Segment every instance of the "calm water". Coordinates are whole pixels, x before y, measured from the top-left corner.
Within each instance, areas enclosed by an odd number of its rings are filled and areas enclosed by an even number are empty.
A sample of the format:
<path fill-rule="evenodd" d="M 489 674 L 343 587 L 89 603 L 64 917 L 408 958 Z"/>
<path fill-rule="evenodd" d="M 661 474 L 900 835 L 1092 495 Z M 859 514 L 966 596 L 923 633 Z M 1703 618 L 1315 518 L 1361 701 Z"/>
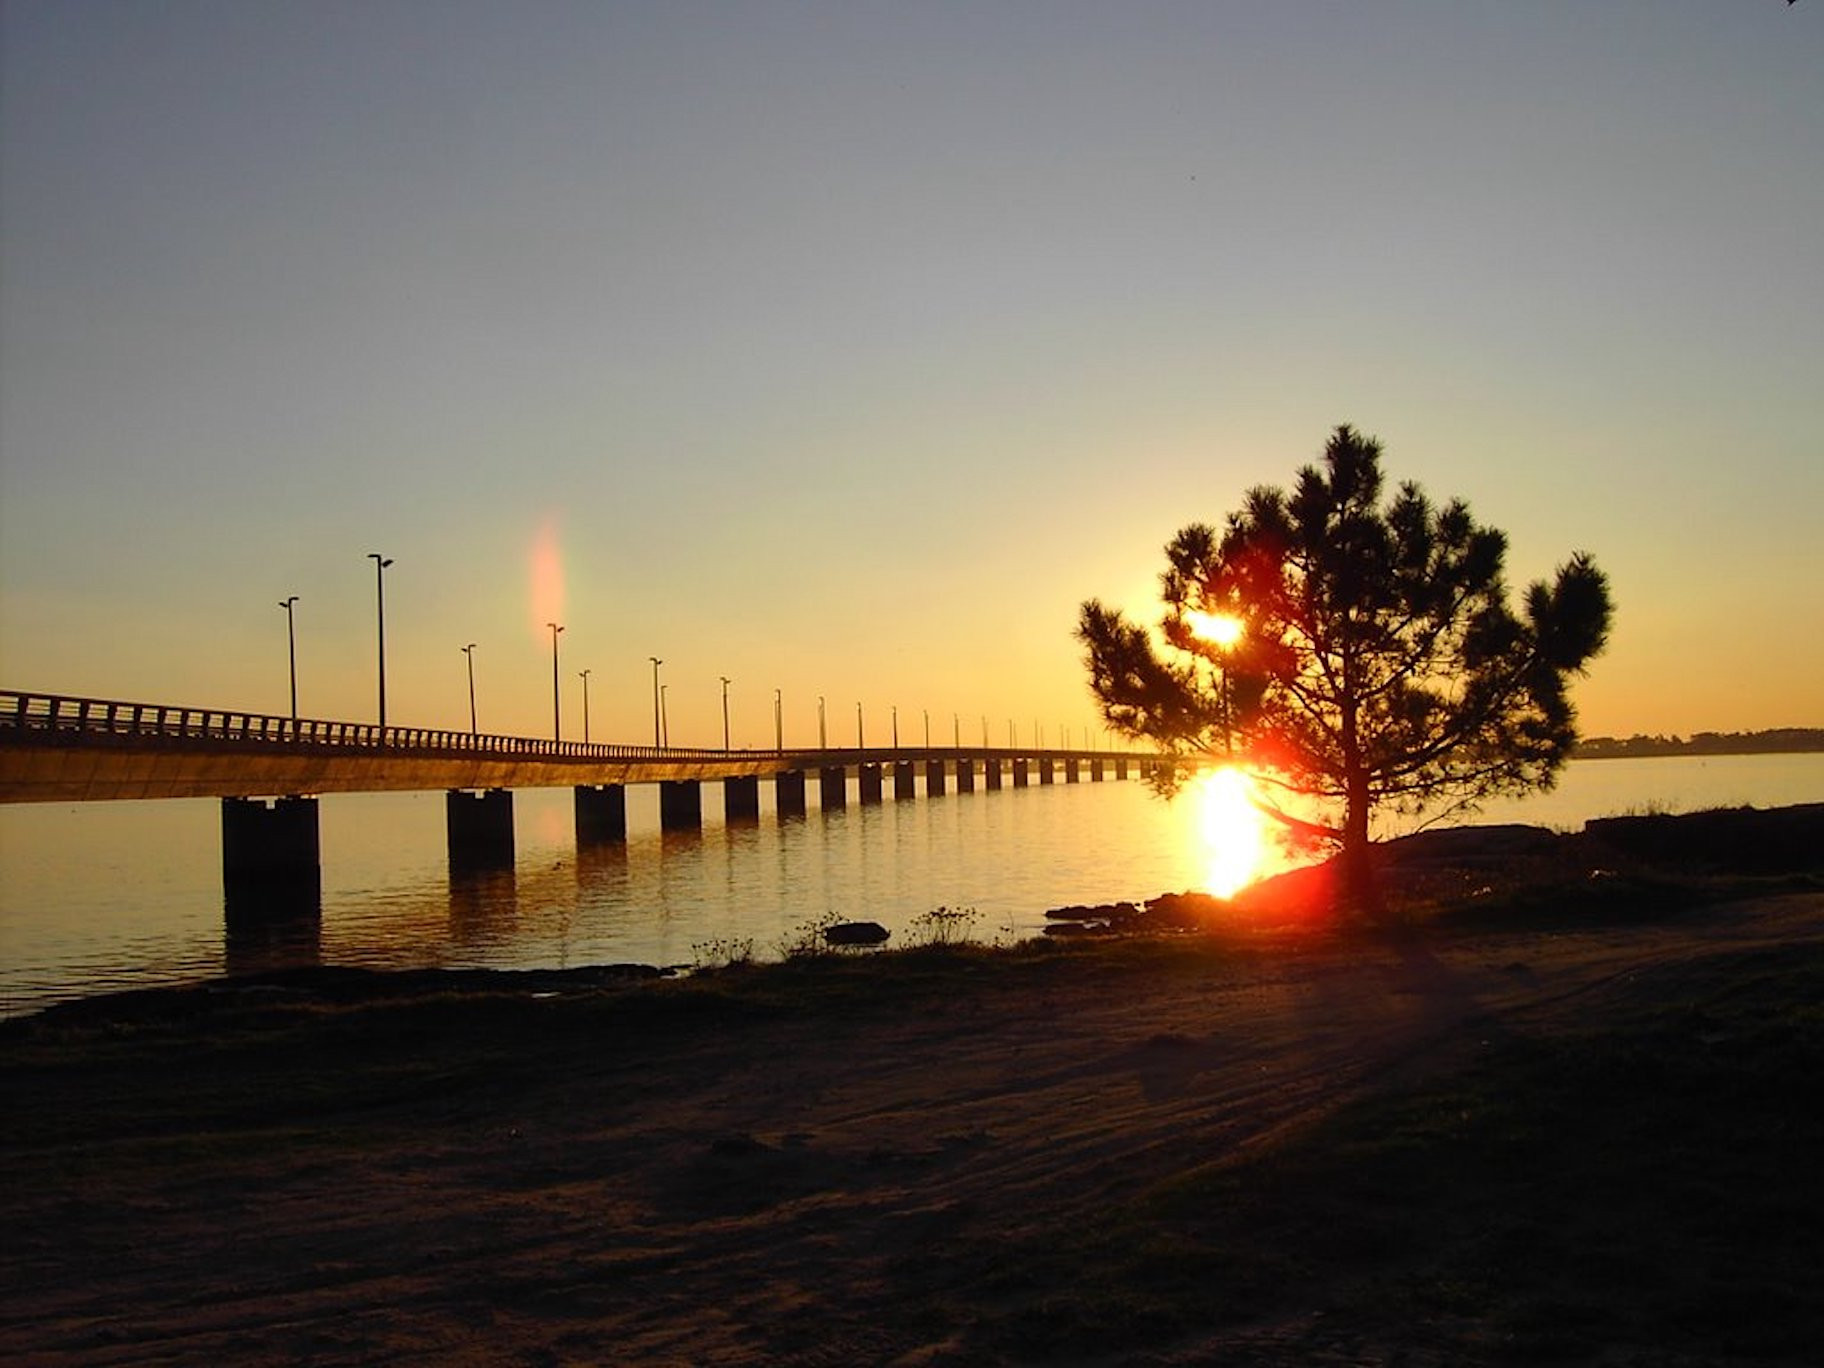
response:
<path fill-rule="evenodd" d="M 446 863 L 442 794 L 326 796 L 320 806 L 323 883 L 320 918 L 251 934 L 225 933 L 219 861 L 219 805 L 213 800 L 0 807 L 0 1015 L 18 1014 L 57 1000 L 126 987 L 179 983 L 291 961 L 374 966 L 562 967 L 621 961 L 688 965 L 700 943 L 746 939 L 766 958 L 806 922 L 829 913 L 883 922 L 903 941 L 911 920 L 938 906 L 974 908 L 978 940 L 1038 935 L 1046 908 L 1208 886 L 1214 860 L 1194 802 L 1162 802 L 1134 780 L 1000 790 L 864 807 L 856 803 L 824 815 L 813 806 L 807 819 L 724 826 L 718 785 L 705 786 L 705 830 L 685 835 L 658 831 L 656 788 L 629 789 L 629 842 L 577 857 L 569 790 L 516 792 L 517 868 L 484 878 L 452 878 Z M 1824 754 L 1573 762 L 1556 792 L 1489 808 L 1479 819 L 1575 828 L 1588 818 L 1630 812 L 1824 801 Z"/>

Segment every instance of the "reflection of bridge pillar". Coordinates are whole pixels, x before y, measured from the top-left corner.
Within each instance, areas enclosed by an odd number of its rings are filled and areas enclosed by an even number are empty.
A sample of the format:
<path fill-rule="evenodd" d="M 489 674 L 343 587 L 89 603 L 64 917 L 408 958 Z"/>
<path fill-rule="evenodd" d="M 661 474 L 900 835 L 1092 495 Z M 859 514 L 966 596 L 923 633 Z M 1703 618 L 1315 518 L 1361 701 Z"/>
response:
<path fill-rule="evenodd" d="M 1069 757 L 1063 763 L 1065 782 L 1070 783 L 1076 783 L 1080 781 L 1079 760 L 1075 757 Z"/>
<path fill-rule="evenodd" d="M 725 821 L 752 821 L 758 819 L 760 809 L 758 776 L 730 776 L 723 780 Z"/>
<path fill-rule="evenodd" d="M 1012 782 L 1014 788 L 1023 788 L 1029 785 L 1029 775 L 1028 760 L 1021 758 L 1017 758 L 1012 761 Z"/>
<path fill-rule="evenodd" d="M 945 763 L 941 760 L 928 760 L 925 767 L 926 797 L 942 796 L 946 791 Z"/>
<path fill-rule="evenodd" d="M 846 805 L 846 769 L 842 766 L 822 767 L 819 772 L 820 790 L 820 805 L 824 810 L 841 809 Z"/>
<path fill-rule="evenodd" d="M 893 767 L 893 792 L 896 800 L 909 800 L 916 798 L 915 767 L 911 762 L 896 762 Z"/>
<path fill-rule="evenodd" d="M 883 773 L 880 765 L 863 765 L 858 767 L 858 785 L 860 801 L 865 804 L 882 802 L 883 791 Z"/>
<path fill-rule="evenodd" d="M 973 761 L 967 758 L 957 760 L 955 769 L 956 783 L 956 789 L 958 793 L 970 793 L 974 791 L 974 782 L 975 774 Z"/>
<path fill-rule="evenodd" d="M 272 891 L 307 892 L 313 902 L 320 891 L 320 855 L 317 798 L 293 796 L 272 800 L 229 798 L 222 799 L 221 820 L 224 888 L 231 904 L 243 893 L 257 894 Z"/>
<path fill-rule="evenodd" d="M 623 843 L 626 838 L 626 812 L 625 789 L 622 785 L 611 784 L 599 786 L 578 785 L 574 789 L 576 843 L 580 845 Z"/>
<path fill-rule="evenodd" d="M 1001 759 L 994 757 L 984 758 L 983 769 L 985 788 L 990 791 L 999 791 L 1002 787 L 1003 773 Z"/>
<path fill-rule="evenodd" d="M 514 860 L 514 838 L 512 792 L 503 788 L 480 791 L 446 790 L 446 826 L 449 861 L 452 868 L 471 869 L 511 866 Z"/>
<path fill-rule="evenodd" d="M 1041 757 L 1034 762 L 1037 769 L 1038 782 L 1043 785 L 1051 785 L 1054 781 L 1053 765 L 1049 757 Z"/>
<path fill-rule="evenodd" d="M 803 817 L 806 813 L 806 778 L 804 770 L 778 772 L 774 777 L 775 791 L 775 810 L 778 817 Z"/>
<path fill-rule="evenodd" d="M 662 830 L 699 830 L 701 826 L 701 784 L 695 780 L 663 780 L 660 784 L 660 817 Z"/>
<path fill-rule="evenodd" d="M 1089 761 L 1089 774 L 1092 782 L 1101 782 L 1105 779 L 1104 768 L 1104 763 L 1099 757 Z"/>

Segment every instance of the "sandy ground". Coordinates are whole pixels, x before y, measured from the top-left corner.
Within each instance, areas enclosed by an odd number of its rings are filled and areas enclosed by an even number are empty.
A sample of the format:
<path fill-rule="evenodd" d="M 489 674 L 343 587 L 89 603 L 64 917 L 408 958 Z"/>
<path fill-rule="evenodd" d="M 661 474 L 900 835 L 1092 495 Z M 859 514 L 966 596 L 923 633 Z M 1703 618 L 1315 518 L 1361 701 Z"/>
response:
<path fill-rule="evenodd" d="M 0 1279 L 0 1360 L 38 1364 L 317 1362 L 799 1364 L 976 1362 L 981 1357 L 953 1319 L 922 1323 L 903 1300 L 907 1278 L 943 1280 L 927 1263 L 1029 1238 L 1095 1221 L 1110 1204 L 1251 1150 L 1363 1093 L 1458 1064 L 1496 1035 L 1544 1032 L 1627 1007 L 1632 993 L 1673 991 L 1684 968 L 1739 948 L 1824 940 L 1824 896 L 1799 895 L 1713 909 L 1644 928 L 1464 935 L 1368 945 L 1320 943 L 1239 957 L 1078 960 L 883 1012 L 735 1015 L 722 1024 L 603 1033 L 570 1043 L 559 1067 L 507 1057 L 490 1074 L 319 1114 L 304 1099 L 277 1099 L 264 1122 L 200 1133 L 177 1121 L 136 1136 L 92 1136 L 55 1152 L 11 1146 Z M 1286 1327 L 1254 1325 L 1143 1360 L 1265 1362 Z"/>

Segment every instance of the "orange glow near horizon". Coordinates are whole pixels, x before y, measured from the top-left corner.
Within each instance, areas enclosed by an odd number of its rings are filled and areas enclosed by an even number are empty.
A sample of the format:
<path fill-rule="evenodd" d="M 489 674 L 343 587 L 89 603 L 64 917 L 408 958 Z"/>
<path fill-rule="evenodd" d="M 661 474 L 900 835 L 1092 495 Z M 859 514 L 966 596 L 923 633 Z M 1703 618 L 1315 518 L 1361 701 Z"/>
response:
<path fill-rule="evenodd" d="M 1244 771 L 1230 766 L 1203 773 L 1192 781 L 1188 795 L 1195 807 L 1195 832 L 1202 844 L 1207 892 L 1228 898 L 1263 874 L 1272 851 L 1266 818 L 1254 802 L 1253 781 Z"/>
<path fill-rule="evenodd" d="M 1192 611 L 1185 614 L 1185 620 L 1196 637 L 1226 648 L 1234 645 L 1241 637 L 1243 628 L 1240 620 L 1230 615 Z"/>
<path fill-rule="evenodd" d="M 540 526 L 532 543 L 529 559 L 529 625 L 535 637 L 543 638 L 549 634 L 549 622 L 564 623 L 565 584 L 561 548 L 556 517 L 549 517 Z"/>

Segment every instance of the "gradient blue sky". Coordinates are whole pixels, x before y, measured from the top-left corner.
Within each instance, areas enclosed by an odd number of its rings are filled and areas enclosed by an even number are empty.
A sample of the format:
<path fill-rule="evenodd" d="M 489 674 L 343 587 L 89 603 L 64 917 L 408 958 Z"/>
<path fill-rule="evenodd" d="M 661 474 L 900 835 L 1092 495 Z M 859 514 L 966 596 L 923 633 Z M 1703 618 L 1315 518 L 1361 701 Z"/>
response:
<path fill-rule="evenodd" d="M 286 594 L 296 594 L 302 712 L 368 719 L 375 709 L 373 550 L 386 553 L 390 719 L 466 727 L 463 643 L 475 650 L 483 729 L 549 732 L 551 616 L 560 620 L 566 734 L 576 735 L 586 667 L 595 740 L 651 736 L 650 654 L 664 656 L 673 743 L 720 741 L 719 675 L 731 675 L 735 744 L 771 744 L 772 690 L 784 691 L 788 742 L 814 741 L 817 694 L 844 742 L 865 702 L 871 741 L 949 729 L 1082 729 L 1093 716 L 1072 631 L 1078 602 L 1095 595 L 1153 618 L 1163 542 L 1185 521 L 1219 521 L 1253 483 L 1286 483 L 1340 420 L 1381 436 L 1390 470 L 1510 531 L 1516 586 L 1586 548 L 1611 575 L 1620 613 L 1611 646 L 1577 694 L 1592 733 L 1824 725 L 1824 5 L 1763 0 L 1614 3 L 350 3 L 5 3 L 0 137 L 0 682 L 15 688 L 284 711 Z"/>

